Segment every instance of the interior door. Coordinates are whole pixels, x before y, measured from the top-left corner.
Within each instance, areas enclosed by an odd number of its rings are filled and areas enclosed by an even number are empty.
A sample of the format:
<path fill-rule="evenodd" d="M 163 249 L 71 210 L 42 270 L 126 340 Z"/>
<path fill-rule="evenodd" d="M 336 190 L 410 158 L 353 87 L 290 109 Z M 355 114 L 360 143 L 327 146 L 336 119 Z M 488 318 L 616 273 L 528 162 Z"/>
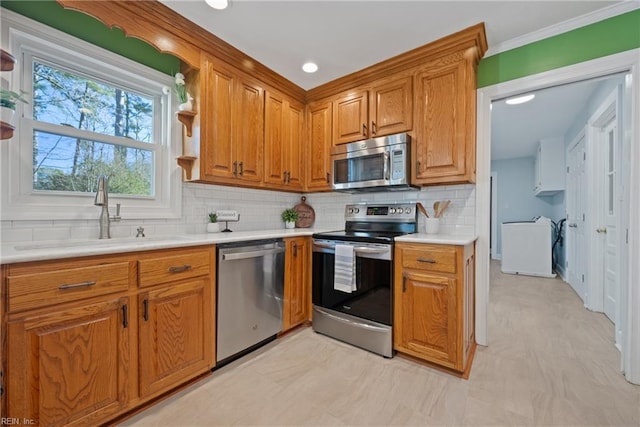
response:
<path fill-rule="evenodd" d="M 619 284 L 619 204 L 620 197 L 619 192 L 619 140 L 617 133 L 617 122 L 614 117 L 608 124 L 603 127 L 599 138 L 601 155 L 600 181 L 602 185 L 602 201 L 600 205 L 602 209 L 600 217 L 600 225 L 597 230 L 601 243 L 603 266 L 603 291 L 604 313 L 612 322 L 617 323 Z"/>
<path fill-rule="evenodd" d="M 567 212 L 566 232 L 567 250 L 566 265 L 569 284 L 584 302 L 586 298 L 586 288 L 585 284 L 586 268 L 585 262 L 587 258 L 588 250 L 587 236 L 585 232 L 587 183 L 586 174 L 586 150 L 585 135 L 583 131 L 569 148 L 567 160 L 568 165 L 567 176 L 566 206 Z"/>

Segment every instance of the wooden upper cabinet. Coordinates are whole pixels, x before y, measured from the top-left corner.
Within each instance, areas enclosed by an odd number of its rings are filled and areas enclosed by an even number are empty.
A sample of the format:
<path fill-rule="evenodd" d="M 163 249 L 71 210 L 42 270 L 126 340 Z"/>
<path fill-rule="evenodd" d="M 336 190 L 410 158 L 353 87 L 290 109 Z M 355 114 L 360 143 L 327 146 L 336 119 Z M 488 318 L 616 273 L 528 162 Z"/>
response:
<path fill-rule="evenodd" d="M 460 52 L 425 63 L 416 74 L 415 81 L 416 123 L 412 145 L 412 154 L 415 163 L 412 168 L 412 183 L 420 185 L 475 182 L 475 66 L 473 61 L 466 59 L 464 53 Z"/>
<path fill-rule="evenodd" d="M 264 170 L 264 182 L 270 186 L 292 190 L 302 190 L 303 184 L 303 172 L 302 163 L 303 159 L 304 115 L 304 107 L 299 103 L 283 96 L 273 91 L 266 91 L 265 100 L 265 147 Z"/>
<path fill-rule="evenodd" d="M 348 94 L 338 98 L 333 101 L 333 144 L 338 145 L 368 138 L 369 133 L 368 126 L 368 90 Z"/>
<path fill-rule="evenodd" d="M 308 191 L 326 191 L 331 190 L 331 174 L 330 151 L 332 143 L 332 102 L 327 101 L 325 102 L 312 103 L 307 106 L 307 129 L 308 135 L 305 153 L 306 163 L 305 189 Z"/>
<path fill-rule="evenodd" d="M 45 313 L 29 315 L 8 324 L 8 334 L 7 377 L 8 405 L 6 417 L 32 419 L 40 426 L 59 425 L 100 425 L 108 418 L 124 409 L 128 402 L 129 343 L 130 339 L 129 301 L 127 297 L 114 297 L 101 302 L 78 304 L 72 307 L 52 309 Z"/>
<path fill-rule="evenodd" d="M 349 92 L 333 101 L 333 144 L 336 145 L 408 131 L 412 128 L 413 112 L 412 75 L 405 75 L 400 77 L 396 76 L 382 79 L 363 89 Z"/>
<path fill-rule="evenodd" d="M 240 180 L 259 183 L 262 179 L 264 100 L 264 91 L 259 82 L 209 56 L 205 56 L 201 81 L 202 88 L 201 149 L 201 179 L 214 182 L 220 181 L 228 183 Z"/>
<path fill-rule="evenodd" d="M 412 77 L 411 75 L 380 82 L 373 87 L 370 92 L 370 138 L 404 132 L 412 129 L 413 115 L 413 104 Z"/>

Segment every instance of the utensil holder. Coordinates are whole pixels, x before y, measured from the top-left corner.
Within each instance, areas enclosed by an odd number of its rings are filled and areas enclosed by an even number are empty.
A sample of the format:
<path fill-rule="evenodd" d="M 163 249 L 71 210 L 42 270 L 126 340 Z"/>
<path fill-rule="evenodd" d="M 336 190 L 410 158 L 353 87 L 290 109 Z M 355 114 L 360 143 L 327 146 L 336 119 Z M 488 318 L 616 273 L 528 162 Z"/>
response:
<path fill-rule="evenodd" d="M 440 218 L 425 218 L 425 232 L 428 234 L 436 234 L 439 232 L 440 226 Z"/>

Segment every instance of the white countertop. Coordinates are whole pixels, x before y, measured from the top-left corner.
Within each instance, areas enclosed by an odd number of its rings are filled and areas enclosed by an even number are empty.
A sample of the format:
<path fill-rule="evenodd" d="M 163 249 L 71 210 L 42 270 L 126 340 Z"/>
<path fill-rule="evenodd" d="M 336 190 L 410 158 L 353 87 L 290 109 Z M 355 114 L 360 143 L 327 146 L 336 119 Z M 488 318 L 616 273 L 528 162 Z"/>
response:
<path fill-rule="evenodd" d="M 396 242 L 418 243 L 435 244 L 439 244 L 458 245 L 463 246 L 471 243 L 478 239 L 476 235 L 462 235 L 436 234 L 416 233 L 394 238 Z"/>
<path fill-rule="evenodd" d="M 76 257 L 151 250 L 157 249 L 170 248 L 266 239 L 305 236 L 311 236 L 313 233 L 331 231 L 326 229 L 308 228 L 299 228 L 295 229 L 282 229 L 247 231 L 236 231 L 229 233 L 223 233 L 181 234 L 166 236 L 161 235 L 142 238 L 117 238 L 98 240 L 72 240 L 4 243 L 0 246 L 0 264 L 47 260 Z"/>
<path fill-rule="evenodd" d="M 193 234 L 184 234 L 165 236 L 161 235 L 142 238 L 118 238 L 98 240 L 73 240 L 3 243 L 0 247 L 0 264 L 47 260 L 117 253 L 131 252 L 212 244 L 218 244 L 254 240 L 306 236 L 310 236 L 315 233 L 333 231 L 333 230 L 313 228 L 299 228 L 295 229 L 283 229 L 244 231 Z M 457 235 L 417 233 L 395 238 L 397 242 L 461 245 L 469 244 L 476 240 L 478 236 L 468 235 L 459 236 Z"/>

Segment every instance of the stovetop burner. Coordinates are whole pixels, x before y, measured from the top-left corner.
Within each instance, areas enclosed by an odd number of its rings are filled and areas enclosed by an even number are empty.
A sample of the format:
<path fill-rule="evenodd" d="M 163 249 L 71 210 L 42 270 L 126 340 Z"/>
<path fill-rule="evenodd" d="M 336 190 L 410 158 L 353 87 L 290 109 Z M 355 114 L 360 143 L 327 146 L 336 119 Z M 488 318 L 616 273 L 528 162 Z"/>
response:
<path fill-rule="evenodd" d="M 401 204 L 357 204 L 347 205 L 345 209 L 345 230 L 334 231 L 314 234 L 314 239 L 378 243 L 392 243 L 395 237 L 416 232 L 416 226 L 417 220 L 415 203 L 403 203 Z"/>

